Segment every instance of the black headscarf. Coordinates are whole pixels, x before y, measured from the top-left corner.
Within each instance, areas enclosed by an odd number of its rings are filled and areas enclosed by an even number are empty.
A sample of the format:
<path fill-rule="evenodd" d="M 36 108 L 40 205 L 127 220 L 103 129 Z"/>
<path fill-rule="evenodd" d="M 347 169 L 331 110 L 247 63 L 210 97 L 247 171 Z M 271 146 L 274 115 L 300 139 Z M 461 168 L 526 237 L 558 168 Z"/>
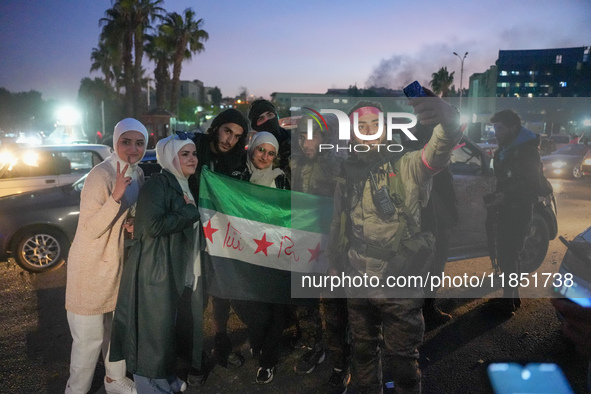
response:
<path fill-rule="evenodd" d="M 251 105 L 248 116 L 251 124 L 251 129 L 258 131 L 267 131 L 272 133 L 279 141 L 280 132 L 280 128 L 277 110 L 273 104 L 267 100 L 261 99 L 253 102 Z M 275 114 L 274 118 L 268 120 L 260 125 L 257 125 L 257 120 L 263 113 L 268 111 Z"/>

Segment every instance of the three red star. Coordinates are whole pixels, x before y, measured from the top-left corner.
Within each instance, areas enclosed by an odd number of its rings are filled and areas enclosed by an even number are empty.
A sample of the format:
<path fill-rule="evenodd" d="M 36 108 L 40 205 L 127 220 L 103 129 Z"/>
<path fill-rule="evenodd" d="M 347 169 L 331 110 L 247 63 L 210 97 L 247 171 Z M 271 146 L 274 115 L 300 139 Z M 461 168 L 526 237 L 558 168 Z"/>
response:
<path fill-rule="evenodd" d="M 204 226 L 203 229 L 204 234 L 206 239 L 207 239 L 212 243 L 213 243 L 213 239 L 212 237 L 214 233 L 218 231 L 218 229 L 212 228 L 211 225 L 211 221 L 210 219 L 207 223 L 207 226 Z"/>
<path fill-rule="evenodd" d="M 267 257 L 267 248 L 274 244 L 273 243 L 266 240 L 266 234 L 265 232 L 263 236 L 260 240 L 254 239 L 253 239 L 257 244 L 257 248 L 254 254 L 256 254 L 260 252 L 263 252 Z"/>

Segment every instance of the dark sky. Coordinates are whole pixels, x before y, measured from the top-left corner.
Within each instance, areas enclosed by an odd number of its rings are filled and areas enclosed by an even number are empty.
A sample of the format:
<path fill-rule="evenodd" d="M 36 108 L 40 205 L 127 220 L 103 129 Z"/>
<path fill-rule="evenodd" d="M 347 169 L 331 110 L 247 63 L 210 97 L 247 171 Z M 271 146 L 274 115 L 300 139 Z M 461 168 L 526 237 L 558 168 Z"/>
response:
<path fill-rule="evenodd" d="M 273 91 L 323 93 L 329 88 L 345 88 L 354 84 L 361 88 L 376 85 L 399 88 L 415 79 L 427 86 L 431 74 L 443 66 L 455 72 L 455 85 L 459 88 L 460 60 L 451 53 L 469 53 L 464 64 L 464 88 L 471 73 L 486 71 L 496 60 L 500 49 L 535 49 L 591 45 L 591 3 L 587 0 L 507 0 L 401 1 L 397 0 L 343 1 L 282 1 L 266 0 L 237 2 L 226 0 L 206 1 L 166 0 L 162 6 L 168 11 L 181 12 L 190 6 L 204 22 L 203 28 L 211 35 L 203 51 L 184 64 L 181 79 L 188 80 L 199 79 L 207 86 L 219 86 L 224 96 L 236 96 L 243 86 L 252 95 L 268 97 Z M 100 77 L 100 73 L 89 73 L 91 48 L 98 46 L 99 20 L 112 3 L 107 0 L 0 0 L 0 86 L 13 92 L 33 90 L 42 91 L 44 99 L 76 100 L 80 79 Z M 150 73 L 154 66 L 145 59 L 144 66 Z"/>

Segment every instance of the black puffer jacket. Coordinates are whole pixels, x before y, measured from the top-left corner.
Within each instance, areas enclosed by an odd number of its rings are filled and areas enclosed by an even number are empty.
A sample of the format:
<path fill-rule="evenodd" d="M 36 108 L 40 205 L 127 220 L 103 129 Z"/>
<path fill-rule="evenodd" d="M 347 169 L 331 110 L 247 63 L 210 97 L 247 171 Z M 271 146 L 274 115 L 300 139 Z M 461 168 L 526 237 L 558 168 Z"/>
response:
<path fill-rule="evenodd" d="M 540 169 L 541 165 L 540 156 L 538 148 L 539 144 L 539 136 L 524 128 L 522 128 L 517 137 L 508 147 L 500 147 L 495 154 L 494 159 L 494 170 L 497 181 L 496 192 L 502 192 L 505 196 L 505 205 L 514 206 L 531 204 L 537 201 L 538 195 L 540 188 Z"/>

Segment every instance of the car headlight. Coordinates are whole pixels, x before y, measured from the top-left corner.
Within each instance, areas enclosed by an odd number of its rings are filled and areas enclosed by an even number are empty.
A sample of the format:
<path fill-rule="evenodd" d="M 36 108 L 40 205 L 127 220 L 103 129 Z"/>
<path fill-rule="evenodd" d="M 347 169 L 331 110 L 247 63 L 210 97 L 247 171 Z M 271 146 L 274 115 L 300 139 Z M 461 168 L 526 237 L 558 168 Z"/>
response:
<path fill-rule="evenodd" d="M 591 165 L 591 158 L 588 158 L 584 160 L 583 164 L 586 165 Z"/>
<path fill-rule="evenodd" d="M 562 161 L 556 161 L 552 163 L 552 167 L 557 169 L 565 167 L 567 164 L 566 162 Z"/>

